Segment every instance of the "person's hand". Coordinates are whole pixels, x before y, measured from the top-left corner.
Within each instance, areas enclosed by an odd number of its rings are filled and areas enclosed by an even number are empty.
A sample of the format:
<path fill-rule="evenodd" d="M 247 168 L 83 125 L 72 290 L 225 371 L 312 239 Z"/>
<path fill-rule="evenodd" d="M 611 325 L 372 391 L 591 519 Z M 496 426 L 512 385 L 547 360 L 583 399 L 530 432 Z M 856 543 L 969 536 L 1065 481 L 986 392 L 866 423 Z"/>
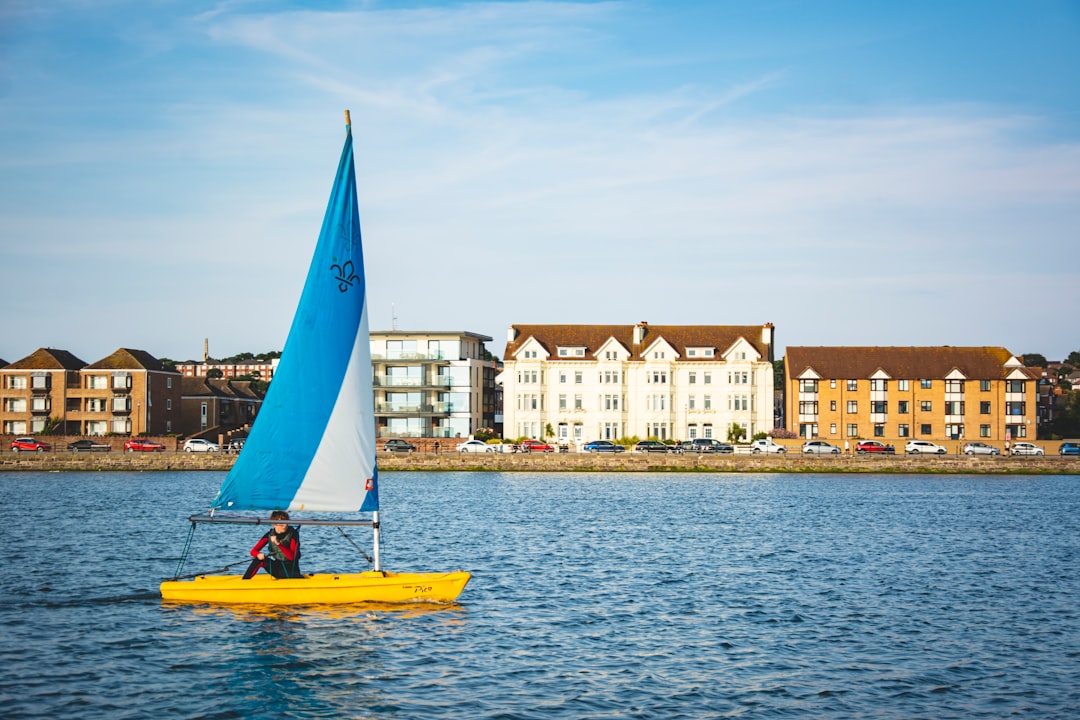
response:
<path fill-rule="evenodd" d="M 266 555 L 265 554 L 260 552 L 257 556 L 258 559 L 260 560 L 264 560 L 266 559 Z"/>
<path fill-rule="evenodd" d="M 271 534 L 270 538 L 270 542 L 275 545 L 278 545 L 279 543 L 277 536 Z"/>

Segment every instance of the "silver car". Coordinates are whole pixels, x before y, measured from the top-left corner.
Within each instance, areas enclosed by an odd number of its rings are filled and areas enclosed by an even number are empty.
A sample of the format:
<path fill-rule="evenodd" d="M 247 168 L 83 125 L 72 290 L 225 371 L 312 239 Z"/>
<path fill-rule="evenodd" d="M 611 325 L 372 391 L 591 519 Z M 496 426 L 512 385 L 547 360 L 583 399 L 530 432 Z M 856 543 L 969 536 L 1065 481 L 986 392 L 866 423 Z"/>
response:
<path fill-rule="evenodd" d="M 1014 455 L 1045 455 L 1043 448 L 1028 442 L 1018 442 L 1013 445 L 1011 452 Z"/>
<path fill-rule="evenodd" d="M 841 454 L 841 449 L 825 441 L 806 441 L 802 447 L 802 452 L 808 454 Z"/>
<path fill-rule="evenodd" d="M 186 441 L 183 448 L 184 452 L 217 452 L 221 450 L 220 446 L 216 443 L 200 438 L 193 438 Z"/>
<path fill-rule="evenodd" d="M 996 448 L 982 442 L 969 442 L 964 445 L 963 453 L 967 455 L 973 455 L 977 454 L 988 455 L 999 455 L 1000 451 Z"/>
<path fill-rule="evenodd" d="M 460 453 L 493 453 L 497 451 L 494 446 L 479 440 L 474 439 L 458 444 L 456 449 Z"/>

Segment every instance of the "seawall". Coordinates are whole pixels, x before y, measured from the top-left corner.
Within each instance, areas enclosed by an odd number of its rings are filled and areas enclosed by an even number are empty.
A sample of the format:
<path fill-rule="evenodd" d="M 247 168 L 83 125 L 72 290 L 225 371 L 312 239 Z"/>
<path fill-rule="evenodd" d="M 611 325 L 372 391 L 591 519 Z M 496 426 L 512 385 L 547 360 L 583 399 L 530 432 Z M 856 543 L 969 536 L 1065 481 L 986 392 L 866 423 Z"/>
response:
<path fill-rule="evenodd" d="M 669 455 L 624 453 L 616 455 L 576 454 L 431 454 L 427 453 L 397 454 L 379 452 L 380 472 L 407 471 L 453 472 L 470 471 L 511 472 L 697 472 L 732 473 L 842 473 L 979 474 L 1057 474 L 1080 475 L 1080 458 L 1051 455 L 1042 457 L 938 456 L 878 456 L 868 455 L 812 456 L 793 453 L 781 456 L 747 455 Z M 2 452 L 0 456 L 0 471 L 226 471 L 232 467 L 237 456 L 220 453 L 129 453 L 117 452 L 82 454 L 62 452 L 34 453 Z"/>

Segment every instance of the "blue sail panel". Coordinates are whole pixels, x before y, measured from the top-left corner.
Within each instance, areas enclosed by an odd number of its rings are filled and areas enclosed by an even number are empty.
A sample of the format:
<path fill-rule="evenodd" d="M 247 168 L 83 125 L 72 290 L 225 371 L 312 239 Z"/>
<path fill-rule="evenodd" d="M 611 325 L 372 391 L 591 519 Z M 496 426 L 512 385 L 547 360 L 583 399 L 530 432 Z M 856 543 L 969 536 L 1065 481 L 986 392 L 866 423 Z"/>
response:
<path fill-rule="evenodd" d="M 351 136 L 348 132 L 323 224 L 295 316 L 278 367 L 246 444 L 212 504 L 213 509 L 248 510 L 297 509 L 352 512 L 378 509 L 374 411 L 364 269 Z"/>

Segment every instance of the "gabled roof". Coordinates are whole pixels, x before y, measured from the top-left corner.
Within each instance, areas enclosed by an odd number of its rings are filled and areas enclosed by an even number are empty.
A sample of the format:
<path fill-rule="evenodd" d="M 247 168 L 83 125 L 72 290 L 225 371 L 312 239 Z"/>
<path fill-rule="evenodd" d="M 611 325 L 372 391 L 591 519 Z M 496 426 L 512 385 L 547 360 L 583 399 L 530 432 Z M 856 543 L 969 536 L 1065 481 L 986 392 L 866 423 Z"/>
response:
<path fill-rule="evenodd" d="M 726 350 L 742 338 L 764 358 L 769 357 L 767 346 L 762 343 L 762 326 L 691 326 L 643 324 L 645 336 L 639 345 L 633 344 L 635 325 L 548 325 L 516 324 L 511 326 L 515 332 L 513 340 L 508 340 L 504 356 L 508 360 L 513 360 L 516 354 L 529 339 L 533 339 L 547 350 L 551 357 L 557 357 L 557 346 L 574 346 L 587 348 L 585 356 L 574 358 L 557 358 L 561 361 L 594 361 L 598 359 L 596 355 L 609 340 L 615 340 L 630 351 L 630 360 L 642 360 L 646 349 L 662 338 L 679 354 L 681 360 L 715 362 L 717 358 L 687 358 L 686 347 L 711 347 L 716 349 L 717 355 Z"/>
<path fill-rule="evenodd" d="M 1002 379 L 1011 368 L 1010 362 L 1015 356 L 1003 347 L 790 347 L 786 349 L 786 372 L 790 378 L 799 377 L 810 367 L 824 379 L 869 379 L 882 370 L 894 379 L 943 379 L 956 371 L 968 379 Z"/>
<path fill-rule="evenodd" d="M 215 397 L 225 399 L 248 400 L 261 401 L 264 397 L 262 393 L 258 392 L 250 381 L 238 381 L 221 378 L 209 379 L 202 377 L 184 377 L 180 378 L 181 397 Z"/>
<path fill-rule="evenodd" d="M 79 370 L 86 366 L 86 363 L 68 351 L 49 348 L 40 348 L 30 355 L 9 365 L 4 369 L 11 370 L 67 370 L 74 371 Z"/>
<path fill-rule="evenodd" d="M 86 369 L 123 370 L 142 370 L 176 372 L 165 367 L 162 362 L 145 351 L 135 349 L 119 348 L 107 357 L 86 366 Z"/>

